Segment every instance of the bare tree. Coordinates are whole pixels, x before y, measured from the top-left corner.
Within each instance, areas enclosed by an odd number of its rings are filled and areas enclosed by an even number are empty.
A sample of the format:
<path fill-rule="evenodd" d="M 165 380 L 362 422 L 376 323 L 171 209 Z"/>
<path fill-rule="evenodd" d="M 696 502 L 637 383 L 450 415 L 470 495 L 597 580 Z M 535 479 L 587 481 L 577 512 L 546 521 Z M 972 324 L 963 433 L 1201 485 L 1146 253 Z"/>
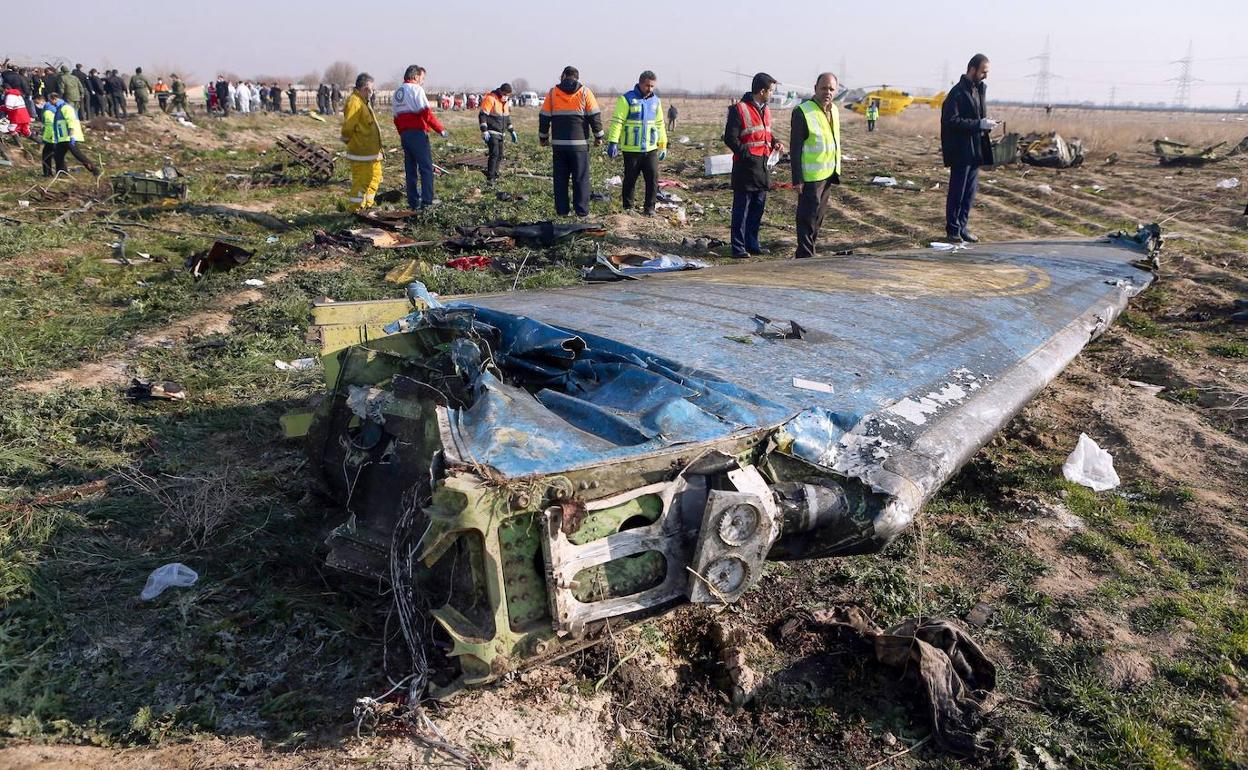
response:
<path fill-rule="evenodd" d="M 525 78 L 519 77 L 513 79 L 510 81 L 513 87 L 514 93 L 521 93 L 525 91 L 531 90 L 529 81 Z"/>
<path fill-rule="evenodd" d="M 359 71 L 354 65 L 349 62 L 343 61 L 334 61 L 325 71 L 323 76 L 324 82 L 337 85 L 342 88 L 346 88 L 352 86 Z"/>

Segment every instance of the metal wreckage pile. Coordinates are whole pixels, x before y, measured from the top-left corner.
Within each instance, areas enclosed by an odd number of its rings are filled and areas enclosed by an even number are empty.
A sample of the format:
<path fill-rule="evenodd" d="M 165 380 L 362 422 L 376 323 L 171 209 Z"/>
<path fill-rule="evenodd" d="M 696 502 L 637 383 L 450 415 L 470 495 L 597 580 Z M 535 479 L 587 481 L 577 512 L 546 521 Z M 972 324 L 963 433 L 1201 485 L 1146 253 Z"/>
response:
<path fill-rule="evenodd" d="M 615 283 L 477 297 L 443 304 L 413 283 L 405 300 L 316 304 L 312 316 L 322 344 L 328 392 L 316 409 L 283 418 L 288 435 L 305 437 L 317 471 L 349 516 L 329 537 L 329 565 L 388 583 L 416 668 L 410 695 L 441 694 L 568 654 L 601 639 L 608 620 L 615 628 L 687 603 L 734 603 L 759 580 L 766 562 L 876 553 L 910 526 L 923 504 L 1152 281 L 1161 231 L 1154 225 L 1100 240 L 987 244 L 949 254 L 915 251 L 730 266 Z"/>

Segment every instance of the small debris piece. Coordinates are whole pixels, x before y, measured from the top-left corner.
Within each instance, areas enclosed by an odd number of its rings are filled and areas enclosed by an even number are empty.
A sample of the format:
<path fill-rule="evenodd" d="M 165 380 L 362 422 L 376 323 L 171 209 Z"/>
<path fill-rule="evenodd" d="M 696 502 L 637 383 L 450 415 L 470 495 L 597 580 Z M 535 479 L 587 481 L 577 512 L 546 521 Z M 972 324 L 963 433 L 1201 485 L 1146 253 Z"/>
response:
<path fill-rule="evenodd" d="M 898 185 L 897 180 L 893 177 L 876 176 L 871 180 L 871 184 L 886 187 L 894 187 Z"/>
<path fill-rule="evenodd" d="M 322 145 L 317 144 L 306 138 L 288 134 L 285 139 L 276 139 L 276 145 L 287 153 L 295 164 L 305 169 L 309 181 L 313 183 L 326 183 L 332 178 L 334 170 L 334 153 Z"/>
<path fill-rule="evenodd" d="M 220 241 L 215 241 L 211 248 L 206 251 L 193 254 L 187 259 L 186 266 L 197 281 L 209 272 L 224 272 L 249 262 L 254 253 L 238 246 Z"/>
<path fill-rule="evenodd" d="M 809 616 L 809 627 L 824 632 L 847 632 L 870 644 L 878 661 L 916 678 L 926 703 L 925 710 L 932 718 L 932 736 L 937 746 L 946 751 L 965 756 L 975 755 L 985 749 L 975 741 L 984 716 L 996 704 L 991 696 L 996 684 L 996 667 L 961 624 L 945 619 L 917 618 L 906 620 L 886 630 L 877 625 L 860 606 L 847 604 L 815 612 Z"/>
<path fill-rule="evenodd" d="M 132 172 L 112 177 L 111 183 L 114 194 L 121 200 L 131 202 L 163 204 L 174 203 L 186 200 L 188 193 L 188 184 L 184 181 L 166 179 L 163 175 L 149 174 L 140 174 Z"/>
<path fill-rule="evenodd" d="M 1234 189 L 1240 186 L 1240 180 L 1236 177 L 1230 177 L 1232 178 L 1223 179 L 1216 183 L 1216 187 L 1220 189 Z"/>
<path fill-rule="evenodd" d="M 171 381 L 144 382 L 136 378 L 132 380 L 130 387 L 126 390 L 126 396 L 134 401 L 153 400 L 165 400 L 176 401 L 185 400 L 188 395 L 186 390 L 178 383 Z"/>
<path fill-rule="evenodd" d="M 792 385 L 797 388 L 810 391 L 834 394 L 834 386 L 830 383 L 809 380 L 802 378 L 794 377 L 792 380 Z"/>
<path fill-rule="evenodd" d="M 198 573 L 181 563 L 169 563 L 157 568 L 150 573 L 139 598 L 147 602 L 153 600 L 170 587 L 189 587 L 195 584 L 198 579 Z"/>
<path fill-rule="evenodd" d="M 274 363 L 276 368 L 283 371 L 303 371 L 311 369 L 315 367 L 317 360 L 316 358 L 301 358 L 288 362 L 280 360 L 275 360 Z"/>
<path fill-rule="evenodd" d="M 965 617 L 966 622 L 976 627 L 983 627 L 994 613 L 994 609 L 989 605 L 983 602 L 978 602 Z"/>
<path fill-rule="evenodd" d="M 1120 479 L 1113 466 L 1113 458 L 1107 451 L 1099 447 L 1096 442 L 1085 434 L 1081 433 L 1076 446 L 1063 465 L 1063 475 L 1067 480 L 1090 488 L 1098 492 L 1112 489 L 1120 485 Z"/>
<path fill-rule="evenodd" d="M 446 267 L 462 271 L 487 270 L 492 263 L 491 257 L 480 255 L 474 256 L 463 256 L 450 259 L 445 262 Z"/>
<path fill-rule="evenodd" d="M 262 287 L 266 284 L 263 280 L 259 279 L 252 278 L 244 281 L 244 285 L 257 288 Z"/>

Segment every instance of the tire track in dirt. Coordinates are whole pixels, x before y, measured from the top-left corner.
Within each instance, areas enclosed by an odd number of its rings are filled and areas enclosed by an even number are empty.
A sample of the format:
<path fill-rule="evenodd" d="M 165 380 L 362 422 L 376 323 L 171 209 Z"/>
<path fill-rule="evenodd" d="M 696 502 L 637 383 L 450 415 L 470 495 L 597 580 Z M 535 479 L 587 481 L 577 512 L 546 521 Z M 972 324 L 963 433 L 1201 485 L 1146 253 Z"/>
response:
<path fill-rule="evenodd" d="M 233 312 L 263 299 L 264 293 L 255 289 L 247 289 L 221 298 L 204 310 L 176 319 L 157 330 L 134 335 L 129 339 L 121 352 L 107 357 L 103 360 L 57 371 L 41 379 L 20 382 L 15 386 L 21 391 L 43 395 L 61 387 L 80 389 L 98 387 L 124 382 L 127 377 L 131 358 L 141 351 L 161 347 L 172 347 L 195 336 L 199 337 L 228 332 L 233 320 Z M 298 262 L 264 277 L 266 285 L 278 284 L 296 271 L 320 272 L 339 269 L 343 266 L 338 260 L 318 260 Z"/>
<path fill-rule="evenodd" d="M 857 210 L 867 212 L 873 220 L 885 223 L 888 227 L 883 229 L 893 235 L 903 234 L 919 242 L 924 242 L 931 239 L 935 234 L 943 230 L 943 224 L 934 231 L 930 228 L 920 227 L 893 216 L 882 207 L 868 197 L 848 189 L 842 189 L 839 196 L 843 202 L 855 206 Z"/>
<path fill-rule="evenodd" d="M 998 184 L 981 188 L 981 197 L 995 198 L 999 196 L 1007 199 L 1018 207 L 1034 213 L 1046 222 L 1086 237 L 1086 233 L 1081 232 L 1064 222 L 1073 222 L 1074 225 L 1095 231 L 1105 230 L 1107 226 L 1103 223 L 1089 220 L 1077 212 L 1066 211 L 1035 200 L 1030 197 Z"/>
<path fill-rule="evenodd" d="M 1051 197 L 1068 203 L 1077 211 L 1086 216 L 1109 217 L 1110 221 L 1121 225 L 1124 221 L 1129 224 L 1147 220 L 1150 217 L 1142 217 L 1139 209 L 1104 199 L 1091 199 L 1054 188 Z M 1205 241 L 1223 239 L 1227 234 L 1211 230 L 1206 226 L 1187 220 L 1185 224 L 1188 231 L 1198 231 L 1200 235 L 1192 235 L 1194 239 Z M 1154 221 L 1158 221 L 1163 217 L 1157 217 Z M 1115 225 L 1108 225 L 1115 230 Z"/>
<path fill-rule="evenodd" d="M 1026 238 L 1030 238 L 1037 234 L 1034 230 L 1041 230 L 1041 234 L 1086 237 L 1081 231 L 1053 221 L 1042 216 L 1034 215 L 1017 206 L 1013 206 L 992 196 L 980 195 L 976 202 L 992 212 L 987 218 L 992 222 L 1006 221 L 1010 227 L 1015 228 Z M 1015 225 L 1012 220 L 1024 219 L 1021 224 Z"/>

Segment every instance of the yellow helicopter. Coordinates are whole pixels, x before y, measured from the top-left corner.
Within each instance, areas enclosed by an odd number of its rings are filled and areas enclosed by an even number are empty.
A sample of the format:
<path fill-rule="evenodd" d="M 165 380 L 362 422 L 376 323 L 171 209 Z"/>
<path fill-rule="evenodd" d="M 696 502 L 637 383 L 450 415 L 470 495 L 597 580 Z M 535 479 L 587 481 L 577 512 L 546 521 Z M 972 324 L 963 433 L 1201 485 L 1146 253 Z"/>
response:
<path fill-rule="evenodd" d="M 865 114 L 868 108 L 873 102 L 877 103 L 880 116 L 896 116 L 913 104 L 924 104 L 934 109 L 940 109 L 946 96 L 945 90 L 931 97 L 915 96 L 887 85 L 881 85 L 870 89 L 860 88 L 848 90 L 838 100 L 846 107 L 860 114 Z"/>

